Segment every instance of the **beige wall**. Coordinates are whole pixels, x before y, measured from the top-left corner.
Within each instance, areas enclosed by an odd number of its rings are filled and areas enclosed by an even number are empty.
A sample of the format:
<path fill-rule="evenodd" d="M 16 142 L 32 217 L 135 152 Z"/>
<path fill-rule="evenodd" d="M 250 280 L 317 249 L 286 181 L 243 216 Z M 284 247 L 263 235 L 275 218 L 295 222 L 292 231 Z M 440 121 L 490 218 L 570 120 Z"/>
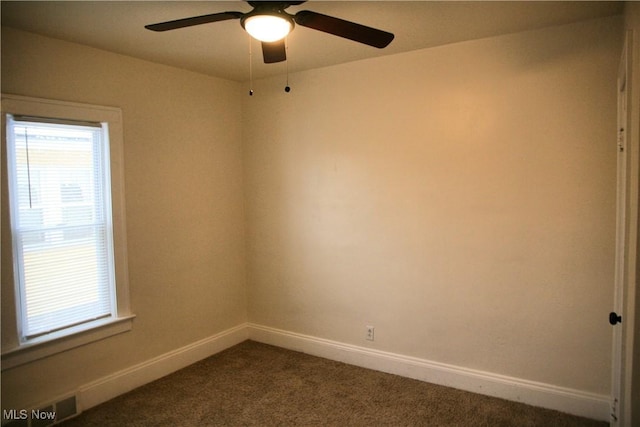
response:
<path fill-rule="evenodd" d="M 616 155 L 616 79 L 621 43 L 621 18 L 608 18 L 583 23 L 456 44 L 290 75 L 291 93 L 285 94 L 283 77 L 254 82 L 255 96 L 245 98 L 243 117 L 246 196 L 249 318 L 255 323 L 327 339 L 590 392 L 610 393 L 611 331 L 606 319 L 613 301 Z M 365 324 L 376 326 L 376 341 L 365 341 Z"/>
<path fill-rule="evenodd" d="M 2 408 L 20 408 L 52 398 L 96 379 L 215 334 L 246 321 L 241 140 L 241 97 L 244 93 L 239 84 L 9 29 L 2 28 L 2 92 L 31 96 L 119 107 L 123 109 L 129 274 L 132 308 L 137 317 L 132 331 L 33 363 L 2 372 Z M 11 265 L 9 234 L 7 227 L 7 205 L 3 203 L 2 288 L 11 287 L 13 283 L 6 273 L 5 265 Z M 3 318 L 3 328 L 13 323 Z"/>

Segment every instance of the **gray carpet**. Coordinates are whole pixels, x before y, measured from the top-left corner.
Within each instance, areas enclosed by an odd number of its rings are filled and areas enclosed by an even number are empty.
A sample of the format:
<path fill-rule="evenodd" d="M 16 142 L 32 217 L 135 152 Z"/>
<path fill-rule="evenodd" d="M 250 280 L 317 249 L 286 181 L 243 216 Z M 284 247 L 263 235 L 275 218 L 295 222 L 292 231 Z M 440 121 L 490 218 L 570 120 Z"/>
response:
<path fill-rule="evenodd" d="M 599 426 L 608 424 L 535 407 L 449 388 L 357 367 L 251 341 L 247 341 L 227 350 L 89 410 L 75 418 L 63 423 L 64 427 L 84 426 L 348 426 Z"/>

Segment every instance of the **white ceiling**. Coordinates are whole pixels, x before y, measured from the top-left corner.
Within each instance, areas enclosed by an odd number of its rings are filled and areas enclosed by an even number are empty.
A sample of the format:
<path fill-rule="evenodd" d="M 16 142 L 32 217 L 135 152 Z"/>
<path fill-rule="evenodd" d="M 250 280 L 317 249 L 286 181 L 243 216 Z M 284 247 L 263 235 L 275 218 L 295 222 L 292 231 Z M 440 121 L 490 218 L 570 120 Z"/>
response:
<path fill-rule="evenodd" d="M 180 18 L 226 11 L 248 12 L 252 9 L 246 2 L 238 1 L 95 1 L 1 1 L 2 26 L 8 26 L 181 68 L 236 81 L 249 80 L 249 38 L 236 19 L 159 33 L 146 30 L 143 25 Z M 395 33 L 395 40 L 386 49 L 379 49 L 299 26 L 288 37 L 288 69 L 293 72 L 468 40 L 574 22 L 623 13 L 623 2 L 568 1 L 495 2 L 429 1 L 311 1 L 298 6 L 292 6 L 286 11 L 293 15 L 300 10 L 311 10 Z M 259 41 L 252 44 L 253 54 L 253 79 L 286 73 L 287 63 L 263 64 Z"/>

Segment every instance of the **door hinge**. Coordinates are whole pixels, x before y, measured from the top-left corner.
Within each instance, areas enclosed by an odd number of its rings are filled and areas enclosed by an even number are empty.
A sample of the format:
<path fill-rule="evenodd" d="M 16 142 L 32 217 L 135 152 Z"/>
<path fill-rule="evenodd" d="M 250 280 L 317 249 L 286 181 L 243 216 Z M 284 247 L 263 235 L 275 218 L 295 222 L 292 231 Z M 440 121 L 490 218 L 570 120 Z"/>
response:
<path fill-rule="evenodd" d="M 615 422 L 618 421 L 618 400 L 617 398 L 613 398 L 610 405 L 610 416 L 611 420 Z"/>
<path fill-rule="evenodd" d="M 620 128 L 618 135 L 618 142 L 617 140 L 618 150 L 620 152 L 624 152 L 624 128 Z"/>

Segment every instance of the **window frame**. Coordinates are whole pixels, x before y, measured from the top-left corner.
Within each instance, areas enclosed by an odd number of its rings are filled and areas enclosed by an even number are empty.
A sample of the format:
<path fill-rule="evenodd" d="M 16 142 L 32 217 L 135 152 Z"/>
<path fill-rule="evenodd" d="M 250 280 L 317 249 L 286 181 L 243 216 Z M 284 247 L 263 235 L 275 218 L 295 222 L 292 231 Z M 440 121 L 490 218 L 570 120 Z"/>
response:
<path fill-rule="evenodd" d="M 11 252 L 9 256 L 3 255 L 3 270 L 11 270 L 2 276 L 3 312 L 2 317 L 3 323 L 9 320 L 10 325 L 4 325 L 2 329 L 2 370 L 10 368 L 131 330 L 135 316 L 131 310 L 129 293 L 125 213 L 122 110 L 118 108 L 68 102 L 6 94 L 2 94 L 2 147 L 6 163 L 7 145 L 6 122 L 7 114 L 48 118 L 55 120 L 106 123 L 109 137 L 109 147 L 111 200 L 113 235 L 113 257 L 115 269 L 116 315 L 107 319 L 98 320 L 37 337 L 21 343 L 19 331 L 19 314 L 14 275 L 15 268 L 14 261 L 13 244 L 4 246 L 5 251 L 10 248 Z M 2 193 L 8 192 L 9 179 L 2 186 Z M 8 202 L 8 196 L 3 194 L 3 203 Z M 6 211 L 12 212 L 7 206 Z"/>

